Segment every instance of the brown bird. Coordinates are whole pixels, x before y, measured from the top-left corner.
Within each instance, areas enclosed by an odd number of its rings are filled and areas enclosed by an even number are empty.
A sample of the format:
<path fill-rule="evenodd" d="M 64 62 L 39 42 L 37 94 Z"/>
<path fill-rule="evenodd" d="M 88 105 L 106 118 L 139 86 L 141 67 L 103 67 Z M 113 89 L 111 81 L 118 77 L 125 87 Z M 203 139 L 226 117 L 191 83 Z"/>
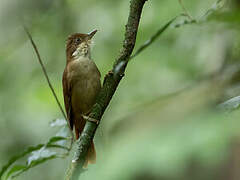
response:
<path fill-rule="evenodd" d="M 66 59 L 67 57 L 66 66 L 63 75 L 62 81 L 65 106 L 69 123 L 72 130 L 75 128 L 76 139 L 78 139 L 85 125 L 86 119 L 89 120 L 89 119 L 85 117 L 89 114 L 91 109 L 94 104 L 101 87 L 100 79 L 101 75 L 95 63 L 91 58 L 90 50 L 92 42 L 92 38 L 98 30 L 95 30 L 88 34 L 75 33 L 68 37 L 66 48 Z M 90 163 L 95 163 L 96 159 L 96 154 L 93 142 L 90 147 L 86 158 L 85 167 Z"/>

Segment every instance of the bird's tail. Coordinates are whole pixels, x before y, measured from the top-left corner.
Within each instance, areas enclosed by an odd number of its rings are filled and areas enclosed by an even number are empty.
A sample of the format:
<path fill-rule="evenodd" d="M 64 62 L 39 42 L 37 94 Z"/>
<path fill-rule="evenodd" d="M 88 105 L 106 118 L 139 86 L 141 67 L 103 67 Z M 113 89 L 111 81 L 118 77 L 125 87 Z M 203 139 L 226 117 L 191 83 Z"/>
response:
<path fill-rule="evenodd" d="M 85 162 L 83 167 L 86 168 L 87 168 L 88 164 L 95 164 L 96 162 L 96 153 L 94 143 L 92 142 L 88 150 Z"/>
<path fill-rule="evenodd" d="M 92 142 L 89 148 L 87 153 L 85 162 L 83 167 L 86 168 L 87 168 L 88 163 L 89 164 L 95 164 L 96 162 L 96 153 L 94 143 Z M 76 139 L 79 139 L 80 133 L 82 132 L 85 125 L 85 121 L 82 116 L 80 117 L 74 122 L 75 128 Z"/>

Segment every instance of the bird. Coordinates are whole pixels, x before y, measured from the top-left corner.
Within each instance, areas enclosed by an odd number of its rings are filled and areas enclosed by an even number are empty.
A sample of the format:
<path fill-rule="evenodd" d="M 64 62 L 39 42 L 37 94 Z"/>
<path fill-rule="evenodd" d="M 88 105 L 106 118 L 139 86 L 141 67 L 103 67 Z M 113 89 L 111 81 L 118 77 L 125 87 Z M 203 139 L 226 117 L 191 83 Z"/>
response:
<path fill-rule="evenodd" d="M 101 80 L 100 82 L 101 75 L 95 63 L 91 57 L 91 51 L 92 39 L 95 34 L 98 30 L 94 30 L 91 32 L 86 34 L 80 33 L 75 33 L 69 36 L 67 40 L 66 47 L 66 65 L 63 73 L 62 80 L 63 92 L 65 108 L 68 120 L 71 130 L 75 129 L 76 140 L 79 139 L 81 132 L 82 132 L 86 122 L 86 119 L 97 123 L 97 120 L 87 118 L 95 102 L 101 88 Z M 92 164 L 96 163 L 96 153 L 93 141 L 89 148 L 84 165 L 86 168 L 88 164 Z"/>

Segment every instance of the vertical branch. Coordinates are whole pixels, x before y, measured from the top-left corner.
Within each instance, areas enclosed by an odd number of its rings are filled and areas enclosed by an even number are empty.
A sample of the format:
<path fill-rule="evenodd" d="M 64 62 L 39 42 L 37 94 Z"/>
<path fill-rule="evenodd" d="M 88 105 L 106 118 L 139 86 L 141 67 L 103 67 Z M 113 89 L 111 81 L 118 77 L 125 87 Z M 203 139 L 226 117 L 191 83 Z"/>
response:
<path fill-rule="evenodd" d="M 104 81 L 103 86 L 98 96 L 89 116 L 91 118 L 96 119 L 100 121 L 103 114 L 113 96 L 120 81 L 124 75 L 125 69 L 126 67 L 135 45 L 138 28 L 143 6 L 146 0 L 130 0 L 130 10 L 128 18 L 128 21 L 126 25 L 125 37 L 123 42 L 123 46 L 118 57 L 115 61 L 113 68 L 105 77 Z M 78 178 L 81 172 L 83 172 L 83 167 L 88 149 L 93 139 L 98 125 L 92 122 L 87 121 L 79 141 L 76 142 L 78 147 L 76 151 L 73 159 L 69 169 L 67 173 L 67 179 L 74 179 L 74 180 Z"/>

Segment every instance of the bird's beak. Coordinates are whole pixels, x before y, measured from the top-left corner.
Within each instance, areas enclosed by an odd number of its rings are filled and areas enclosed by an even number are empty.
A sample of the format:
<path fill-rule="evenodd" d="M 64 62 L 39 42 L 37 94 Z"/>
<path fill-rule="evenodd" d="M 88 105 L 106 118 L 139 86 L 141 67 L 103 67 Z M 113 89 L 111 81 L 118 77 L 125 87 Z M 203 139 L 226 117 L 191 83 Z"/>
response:
<path fill-rule="evenodd" d="M 89 33 L 88 34 L 89 39 L 92 39 L 93 35 L 94 36 L 97 31 L 96 29 L 94 30 Z"/>

